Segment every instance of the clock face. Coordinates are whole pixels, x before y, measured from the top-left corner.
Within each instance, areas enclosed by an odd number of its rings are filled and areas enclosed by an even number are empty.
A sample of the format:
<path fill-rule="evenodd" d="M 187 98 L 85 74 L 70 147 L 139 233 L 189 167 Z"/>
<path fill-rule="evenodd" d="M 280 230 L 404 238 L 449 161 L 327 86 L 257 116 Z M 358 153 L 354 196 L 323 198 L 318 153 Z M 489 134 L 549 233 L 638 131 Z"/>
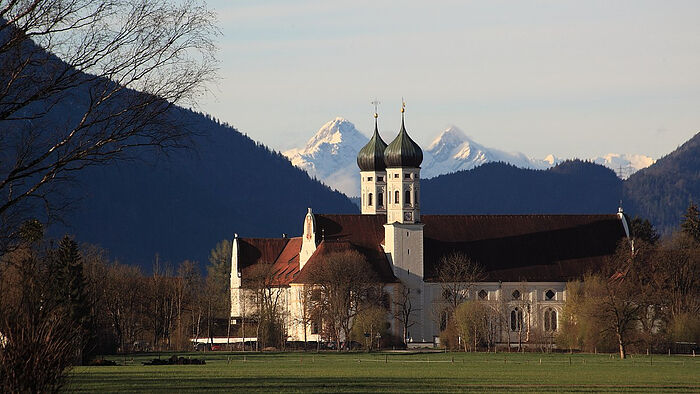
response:
<path fill-rule="evenodd" d="M 404 220 L 408 220 L 408 221 L 412 220 L 412 212 L 405 212 L 404 215 Z"/>

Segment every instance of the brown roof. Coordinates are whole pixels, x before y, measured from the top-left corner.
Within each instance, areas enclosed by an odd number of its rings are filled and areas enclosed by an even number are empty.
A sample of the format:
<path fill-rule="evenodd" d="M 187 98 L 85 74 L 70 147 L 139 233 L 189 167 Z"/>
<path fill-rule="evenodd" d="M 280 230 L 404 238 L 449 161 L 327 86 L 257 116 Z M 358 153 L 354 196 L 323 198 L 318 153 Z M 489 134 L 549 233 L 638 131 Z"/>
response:
<path fill-rule="evenodd" d="M 384 225 L 386 221 L 386 215 L 339 215 L 315 214 L 316 226 L 316 239 L 336 243 L 327 247 L 346 250 L 353 249 L 364 255 L 381 281 L 385 283 L 392 283 L 397 281 L 382 245 L 384 241 Z M 313 255 L 309 261 L 315 257 Z"/>
<path fill-rule="evenodd" d="M 245 283 L 246 273 L 254 265 L 258 263 L 272 263 L 277 285 L 288 285 L 296 276 L 299 272 L 299 259 L 298 255 L 301 247 L 302 240 L 299 236 L 295 238 L 239 238 L 239 245 L 240 249 L 239 260 L 239 268 L 242 273 L 242 279 Z"/>
<path fill-rule="evenodd" d="M 587 271 L 597 269 L 606 258 L 614 253 L 618 244 L 625 236 L 624 229 L 619 218 L 614 215 L 422 215 L 424 226 L 424 274 L 428 281 L 434 278 L 436 268 L 442 256 L 454 251 L 462 252 L 482 265 L 487 272 L 487 280 L 518 281 L 522 280 L 539 281 L 563 281 L 579 276 Z"/>
<path fill-rule="evenodd" d="M 487 280 L 498 281 L 563 281 L 579 276 L 589 270 L 594 270 L 603 264 L 606 258 L 614 253 L 618 243 L 626 236 L 618 215 L 421 215 L 424 226 L 424 274 L 427 280 L 432 280 L 441 257 L 453 251 L 459 251 L 483 265 L 487 273 Z M 388 283 L 397 281 L 383 249 L 385 215 L 337 215 L 315 214 L 317 239 L 321 243 L 307 264 L 312 264 L 326 254 L 334 251 L 355 250 L 364 255 L 382 281 Z M 257 262 L 274 262 L 280 285 L 303 281 L 303 269 L 300 275 L 298 268 L 302 238 L 283 239 L 240 239 L 241 251 L 239 262 L 242 270 Z"/>
<path fill-rule="evenodd" d="M 318 246 L 316 250 L 310 258 L 295 281 L 297 283 L 302 283 L 314 280 L 307 275 L 312 271 L 314 266 L 322 264 L 326 256 L 332 253 L 335 253 L 354 250 L 365 256 L 376 275 L 378 281 L 384 283 L 392 283 L 398 281 L 394 275 L 385 254 L 382 253 L 381 257 L 366 249 L 358 246 L 348 241 L 324 240 Z"/>

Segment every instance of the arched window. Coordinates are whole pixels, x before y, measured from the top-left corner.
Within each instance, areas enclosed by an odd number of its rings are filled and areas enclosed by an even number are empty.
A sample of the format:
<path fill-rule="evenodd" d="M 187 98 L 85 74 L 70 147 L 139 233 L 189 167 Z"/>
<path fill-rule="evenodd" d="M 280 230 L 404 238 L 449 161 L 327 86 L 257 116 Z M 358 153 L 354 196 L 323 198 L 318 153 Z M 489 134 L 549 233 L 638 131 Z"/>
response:
<path fill-rule="evenodd" d="M 411 194 L 410 190 L 406 190 L 405 193 L 405 202 L 403 202 L 407 205 L 410 205 L 411 203 Z"/>
<path fill-rule="evenodd" d="M 398 190 L 396 190 L 394 194 L 395 194 L 395 204 L 399 204 L 399 200 L 400 194 Z"/>
<path fill-rule="evenodd" d="M 381 192 L 380 191 L 377 195 L 377 204 L 379 207 L 383 207 L 384 205 L 383 199 L 384 201 L 383 193 Z"/>
<path fill-rule="evenodd" d="M 522 330 L 523 324 L 523 313 L 521 309 L 517 307 L 511 311 L 510 321 L 511 331 L 517 332 Z"/>
<path fill-rule="evenodd" d="M 372 206 L 373 204 L 373 195 L 374 194 L 370 193 L 368 195 L 368 206 Z"/>
<path fill-rule="evenodd" d="M 555 332 L 557 329 L 557 312 L 551 308 L 547 308 L 544 313 L 544 330 L 547 332 Z"/>

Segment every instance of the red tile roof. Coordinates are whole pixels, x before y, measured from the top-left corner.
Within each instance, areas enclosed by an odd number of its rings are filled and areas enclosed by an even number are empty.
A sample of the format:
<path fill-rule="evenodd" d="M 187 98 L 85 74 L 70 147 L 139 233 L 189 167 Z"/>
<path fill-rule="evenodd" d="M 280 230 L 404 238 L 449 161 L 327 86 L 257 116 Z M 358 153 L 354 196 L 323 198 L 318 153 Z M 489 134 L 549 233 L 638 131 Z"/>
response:
<path fill-rule="evenodd" d="M 364 255 L 381 281 L 385 283 L 392 283 L 397 281 L 382 245 L 384 241 L 384 225 L 386 221 L 386 215 L 339 215 L 315 214 L 316 226 L 316 239 L 334 242 L 338 244 L 328 247 L 335 248 L 353 249 Z"/>
<path fill-rule="evenodd" d="M 424 226 L 424 273 L 427 280 L 432 280 L 441 257 L 453 251 L 459 251 L 482 264 L 487 272 L 487 280 L 518 281 L 564 281 L 600 267 L 608 257 L 614 253 L 618 243 L 626 236 L 623 227 L 617 215 L 421 215 Z M 385 215 L 334 215 L 316 214 L 316 239 L 321 243 L 307 265 L 312 263 L 331 251 L 356 250 L 364 255 L 382 281 L 387 283 L 396 281 L 391 266 L 383 250 Z M 280 286 L 302 281 L 304 269 L 299 275 L 299 254 L 302 238 L 287 239 L 241 239 L 241 251 L 239 263 L 243 270 L 253 264 L 264 261 L 274 263 Z"/>
<path fill-rule="evenodd" d="M 295 277 L 299 271 L 299 263 L 298 256 L 301 246 L 301 237 L 294 238 L 239 238 L 239 268 L 242 273 L 242 279 L 245 285 L 247 271 L 248 273 L 252 266 L 258 263 L 272 263 L 276 278 L 277 285 L 288 285 Z"/>
<path fill-rule="evenodd" d="M 354 244 L 348 241 L 324 240 L 318 246 L 316 250 L 310 258 L 295 281 L 297 283 L 313 282 L 313 278 L 309 278 L 308 276 L 315 266 L 323 263 L 326 256 L 332 253 L 335 253 L 354 250 L 365 256 L 376 275 L 377 280 L 382 283 L 392 283 L 397 282 L 397 278 L 394 276 L 388 260 L 384 254 L 380 256 Z"/>

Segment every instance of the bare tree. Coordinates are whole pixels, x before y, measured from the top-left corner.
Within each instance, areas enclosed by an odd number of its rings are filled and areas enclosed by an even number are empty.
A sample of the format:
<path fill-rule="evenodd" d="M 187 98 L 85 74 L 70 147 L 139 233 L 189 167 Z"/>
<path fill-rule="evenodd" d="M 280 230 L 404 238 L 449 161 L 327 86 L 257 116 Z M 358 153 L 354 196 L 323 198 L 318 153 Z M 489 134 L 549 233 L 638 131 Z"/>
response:
<path fill-rule="evenodd" d="M 0 251 L 17 238 L 19 224 L 43 211 L 50 217 L 66 203 L 59 198 L 59 183 L 85 167 L 122 158 L 133 148 L 150 146 L 164 149 L 183 145 L 189 132 L 178 120 L 173 105 L 193 103 L 215 76 L 216 66 L 213 39 L 218 33 L 213 14 L 195 0 L 171 3 L 166 0 L 73 0 L 69 1 L 37 0 L 33 1 L 9 1 L 0 3 L 0 196 Z"/>
<path fill-rule="evenodd" d="M 254 302 L 254 308 L 253 312 L 257 321 L 256 330 L 258 349 L 260 351 L 260 345 L 264 347 L 269 344 L 282 345 L 280 339 L 282 335 L 283 327 L 281 319 L 281 299 L 283 292 L 276 282 L 275 270 L 273 264 L 265 262 L 260 262 L 251 267 L 247 274 L 247 280 L 244 284 L 247 289 L 252 293 L 251 295 Z"/>
<path fill-rule="evenodd" d="M 3 257 L 0 263 L 0 330 L 2 336 L 0 343 L 0 392 L 57 392 L 65 382 L 66 371 L 76 362 L 76 350 L 82 345 L 79 339 L 80 327 L 71 318 L 67 306 L 58 302 L 52 294 L 51 281 L 46 280 L 52 273 L 48 262 L 51 258 L 37 245 L 23 244 L 20 248 Z"/>
<path fill-rule="evenodd" d="M 416 324 L 413 316 L 415 312 L 419 311 L 420 309 L 414 307 L 412 301 L 411 289 L 407 286 L 400 284 L 398 291 L 398 296 L 393 300 L 394 312 L 394 316 L 402 325 L 402 329 L 403 343 L 408 344 L 409 328 Z"/>
<path fill-rule="evenodd" d="M 477 282 L 483 281 L 485 274 L 481 265 L 473 261 L 463 253 L 457 252 L 453 252 L 442 257 L 437 270 L 437 278 L 440 283 L 442 291 L 442 297 L 447 306 L 447 323 L 448 323 L 458 306 L 468 298 L 471 290 Z"/>
<path fill-rule="evenodd" d="M 296 296 L 299 302 L 299 315 L 295 319 L 296 323 L 300 324 L 303 330 L 304 350 L 305 352 L 307 349 L 307 334 L 309 326 L 314 322 L 312 295 L 313 290 L 311 286 L 302 285 L 300 286 L 296 286 Z"/>
<path fill-rule="evenodd" d="M 354 317 L 365 308 L 378 303 L 382 293 L 382 288 L 378 282 L 373 270 L 363 255 L 355 251 L 329 253 L 320 263 L 308 266 L 309 272 L 306 284 L 319 289 L 320 295 L 315 309 L 320 312 L 324 326 L 331 334 L 333 339 L 336 343 L 337 349 L 341 350 L 341 341 L 345 339 L 347 348 Z"/>

